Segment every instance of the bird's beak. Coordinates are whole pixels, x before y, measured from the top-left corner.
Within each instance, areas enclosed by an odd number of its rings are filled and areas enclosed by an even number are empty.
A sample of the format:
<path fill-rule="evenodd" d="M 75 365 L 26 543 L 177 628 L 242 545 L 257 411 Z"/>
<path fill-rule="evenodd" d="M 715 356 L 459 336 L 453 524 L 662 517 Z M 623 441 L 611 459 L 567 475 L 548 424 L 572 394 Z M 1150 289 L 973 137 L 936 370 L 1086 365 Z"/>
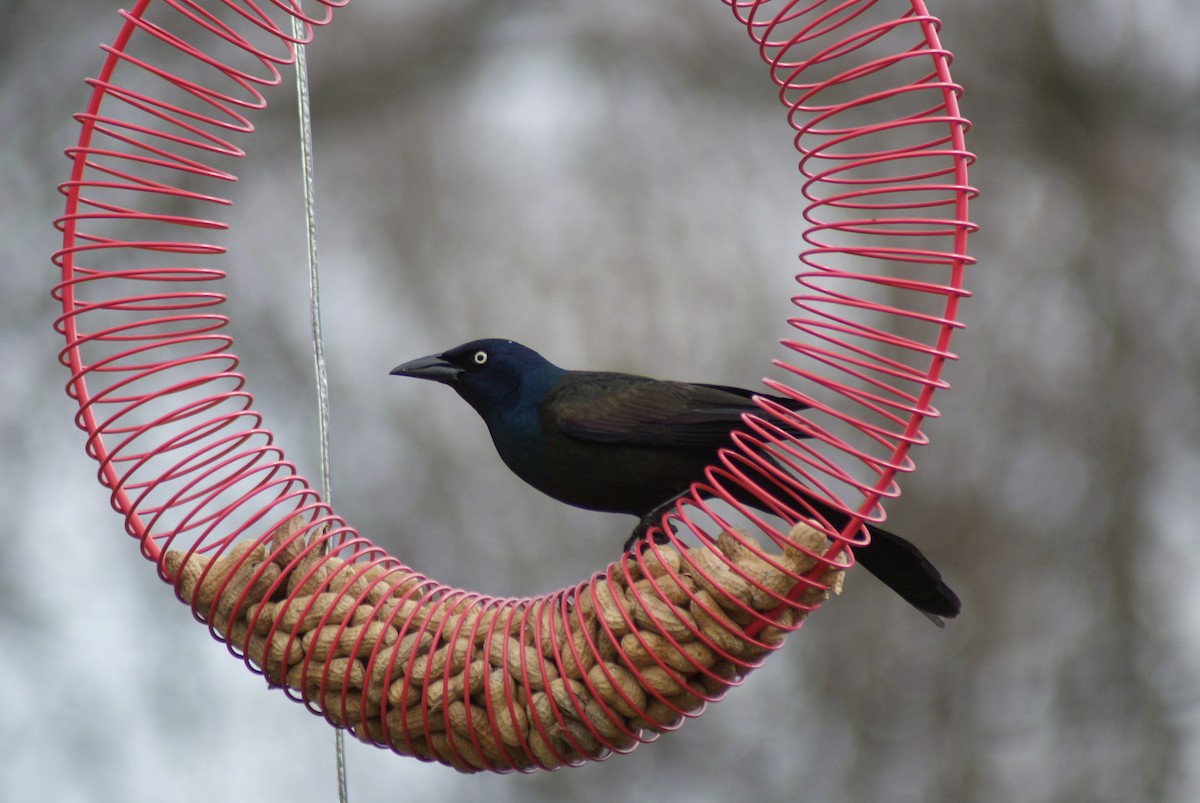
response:
<path fill-rule="evenodd" d="M 446 361 L 439 355 L 431 355 L 407 362 L 396 367 L 389 372 L 391 375 L 412 377 L 434 381 L 446 384 L 453 384 L 462 373 L 461 369 Z"/>

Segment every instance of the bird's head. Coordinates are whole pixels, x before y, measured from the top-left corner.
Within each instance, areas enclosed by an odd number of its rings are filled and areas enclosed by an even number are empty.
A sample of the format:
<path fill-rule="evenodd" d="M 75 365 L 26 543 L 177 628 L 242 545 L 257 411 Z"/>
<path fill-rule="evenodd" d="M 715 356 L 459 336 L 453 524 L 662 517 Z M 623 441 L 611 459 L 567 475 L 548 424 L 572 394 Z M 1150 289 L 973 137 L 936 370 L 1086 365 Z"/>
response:
<path fill-rule="evenodd" d="M 400 365 L 390 371 L 391 375 L 412 377 L 440 382 L 451 387 L 486 419 L 493 412 L 506 406 L 519 405 L 524 399 L 534 404 L 550 385 L 565 372 L 531 349 L 513 341 L 498 339 L 484 339 L 470 342 L 441 353 L 420 358 Z"/>

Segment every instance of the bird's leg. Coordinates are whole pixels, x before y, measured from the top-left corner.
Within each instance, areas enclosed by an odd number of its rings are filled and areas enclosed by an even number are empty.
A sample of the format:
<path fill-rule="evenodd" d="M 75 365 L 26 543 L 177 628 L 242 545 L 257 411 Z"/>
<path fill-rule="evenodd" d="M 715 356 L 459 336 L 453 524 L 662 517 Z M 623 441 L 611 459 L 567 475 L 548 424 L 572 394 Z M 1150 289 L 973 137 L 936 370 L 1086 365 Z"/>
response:
<path fill-rule="evenodd" d="M 659 523 L 663 513 L 674 504 L 676 498 L 672 498 L 654 508 L 643 516 L 626 541 L 623 546 L 623 551 L 628 551 L 633 548 L 636 543 L 644 538 L 648 530 Z M 669 538 L 666 533 L 661 530 L 654 535 L 654 542 L 661 545 L 669 542 Z"/>
<path fill-rule="evenodd" d="M 639 524 L 628 538 L 623 546 L 623 551 L 628 551 L 645 538 L 648 527 Z M 669 543 L 670 539 L 663 531 L 659 530 L 655 534 L 653 539 L 655 543 L 661 545 Z M 650 543 L 647 539 L 646 544 Z"/>
<path fill-rule="evenodd" d="M 641 519 L 625 542 L 622 548 L 622 552 L 630 552 L 639 542 L 644 540 L 650 527 L 657 523 L 656 516 L 663 508 L 661 506 L 654 511 Z M 660 530 L 655 534 L 654 541 L 659 544 L 665 544 L 669 542 L 668 536 Z M 597 580 L 603 580 L 606 575 L 605 571 L 600 571 L 595 576 Z M 647 539 L 641 548 L 643 549 L 649 544 Z"/>

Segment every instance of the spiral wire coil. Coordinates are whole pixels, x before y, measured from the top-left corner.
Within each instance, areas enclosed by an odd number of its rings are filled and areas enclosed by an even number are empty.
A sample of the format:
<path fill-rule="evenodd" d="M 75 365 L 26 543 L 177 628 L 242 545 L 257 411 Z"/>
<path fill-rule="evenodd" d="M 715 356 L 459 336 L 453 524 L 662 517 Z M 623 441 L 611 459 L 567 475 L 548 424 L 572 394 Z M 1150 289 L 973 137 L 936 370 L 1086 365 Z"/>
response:
<path fill-rule="evenodd" d="M 236 177 L 218 165 L 244 155 L 237 143 L 296 53 L 290 17 L 300 18 L 308 38 L 348 1 L 318 0 L 319 16 L 304 15 L 299 0 L 138 0 L 106 54 L 73 148 L 58 252 L 61 352 L 87 450 L 129 533 L 199 620 L 252 670 L 316 713 L 370 743 L 467 771 L 553 768 L 626 752 L 702 712 L 766 658 L 840 582 L 867 520 L 881 519 L 880 499 L 897 495 L 896 474 L 913 470 L 910 448 L 925 443 L 921 422 L 931 415 L 962 297 L 969 235 L 966 130 L 936 20 L 920 1 L 764 2 L 725 0 L 758 47 L 794 130 L 807 206 L 794 338 L 783 343 L 796 357 L 777 361 L 807 392 L 774 380 L 768 387 L 811 406 L 803 418 L 766 399 L 697 488 L 663 517 L 663 539 L 574 587 L 536 598 L 496 598 L 442 585 L 406 566 L 347 526 L 285 458 L 247 392 L 222 307 L 219 235 L 228 225 L 197 213 L 230 205 L 218 190 Z M 782 528 L 732 498 L 731 487 L 748 489 L 786 524 Z M 761 532 L 757 537 L 727 522 L 708 496 L 732 505 Z M 851 516 L 840 532 L 813 512 L 816 498 Z M 786 491 L 786 499 L 753 484 L 764 474 Z"/>

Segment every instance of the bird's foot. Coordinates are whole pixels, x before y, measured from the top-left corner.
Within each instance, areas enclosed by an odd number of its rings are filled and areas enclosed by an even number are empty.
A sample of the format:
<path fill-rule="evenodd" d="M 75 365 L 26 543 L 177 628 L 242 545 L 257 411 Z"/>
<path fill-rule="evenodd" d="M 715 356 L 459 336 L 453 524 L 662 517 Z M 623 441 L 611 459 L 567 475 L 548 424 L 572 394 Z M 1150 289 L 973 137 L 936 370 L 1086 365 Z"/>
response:
<path fill-rule="evenodd" d="M 647 535 L 653 525 L 658 524 L 652 515 L 645 518 L 637 525 L 625 542 L 622 549 L 627 552 L 633 549 L 639 542 L 644 541 L 643 548 L 648 545 L 650 540 Z M 654 532 L 653 539 L 654 543 L 661 545 L 669 543 L 671 538 L 660 528 Z"/>

